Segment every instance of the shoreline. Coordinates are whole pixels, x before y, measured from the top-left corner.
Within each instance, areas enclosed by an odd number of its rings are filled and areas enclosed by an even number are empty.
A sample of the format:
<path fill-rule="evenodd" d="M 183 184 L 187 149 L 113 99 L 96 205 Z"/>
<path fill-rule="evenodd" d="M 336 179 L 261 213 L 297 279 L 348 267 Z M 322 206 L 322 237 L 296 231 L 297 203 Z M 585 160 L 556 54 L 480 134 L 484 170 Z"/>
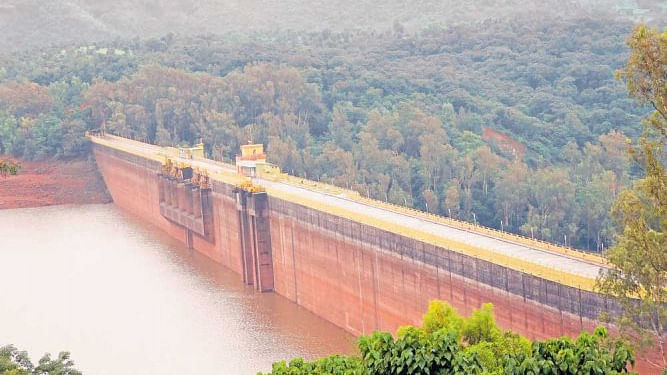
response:
<path fill-rule="evenodd" d="M 0 177 L 0 209 L 25 208 L 72 204 L 111 203 L 112 200 L 94 161 L 86 157 L 66 160 L 49 159 L 42 161 L 30 161 L 13 158 L 8 159 L 21 163 L 21 169 L 18 174 L 14 176 Z"/>

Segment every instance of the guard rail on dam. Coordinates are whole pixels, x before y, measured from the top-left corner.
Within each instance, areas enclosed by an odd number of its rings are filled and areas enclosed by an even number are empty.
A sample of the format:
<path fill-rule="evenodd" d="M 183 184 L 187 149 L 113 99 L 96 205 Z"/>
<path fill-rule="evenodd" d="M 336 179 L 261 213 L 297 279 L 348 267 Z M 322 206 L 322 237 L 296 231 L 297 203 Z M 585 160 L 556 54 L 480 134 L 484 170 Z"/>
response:
<path fill-rule="evenodd" d="M 534 339 L 576 334 L 583 330 L 592 328 L 600 312 L 617 310 L 616 304 L 593 291 L 594 280 L 605 263 L 600 257 L 364 198 L 353 192 L 327 185 L 288 176 L 271 167 L 247 177 L 236 172 L 241 166 L 212 161 L 171 148 L 164 148 L 113 136 L 90 136 L 98 165 L 115 203 L 122 208 L 158 226 L 174 237 L 238 273 L 244 281 L 262 291 L 273 291 L 355 334 L 363 334 L 377 329 L 394 331 L 399 325 L 418 324 L 430 300 L 437 298 L 448 301 L 466 315 L 486 301 L 495 304 L 498 324 Z"/>

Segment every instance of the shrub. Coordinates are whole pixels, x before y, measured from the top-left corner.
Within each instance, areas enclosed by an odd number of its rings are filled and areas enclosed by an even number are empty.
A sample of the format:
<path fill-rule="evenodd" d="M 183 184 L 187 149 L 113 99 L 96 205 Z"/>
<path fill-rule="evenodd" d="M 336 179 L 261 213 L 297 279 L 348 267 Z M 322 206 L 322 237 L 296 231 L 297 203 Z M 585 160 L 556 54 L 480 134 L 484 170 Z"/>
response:
<path fill-rule="evenodd" d="M 534 342 L 509 331 L 502 332 L 495 322 L 492 304 L 485 304 L 468 318 L 463 318 L 447 303 L 440 301 L 432 301 L 420 327 L 406 326 L 399 329 L 395 337 L 386 332 L 377 332 L 359 339 L 360 356 L 334 356 L 307 363 L 301 359 L 292 360 L 288 365 L 283 361 L 273 365 L 272 375 L 410 375 L 414 374 L 457 375 L 613 375 L 627 372 L 627 365 L 634 365 L 633 353 L 623 341 L 608 338 L 606 329 L 598 327 L 593 334 L 584 332 L 575 340 L 566 337 Z"/>

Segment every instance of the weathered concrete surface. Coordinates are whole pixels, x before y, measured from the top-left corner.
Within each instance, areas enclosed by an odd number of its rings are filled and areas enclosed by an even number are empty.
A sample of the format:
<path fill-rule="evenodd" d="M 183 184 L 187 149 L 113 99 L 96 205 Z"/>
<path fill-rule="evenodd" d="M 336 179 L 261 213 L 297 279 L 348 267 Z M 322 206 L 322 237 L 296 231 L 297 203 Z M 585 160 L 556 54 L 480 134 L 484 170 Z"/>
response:
<path fill-rule="evenodd" d="M 271 196 L 264 203 L 239 205 L 239 191 L 234 186 L 213 180 L 211 192 L 213 242 L 193 232 L 192 247 L 237 273 L 247 282 L 264 291 L 270 289 L 355 334 L 366 334 L 377 329 L 392 331 L 401 325 L 419 324 L 430 300 L 437 298 L 447 301 L 466 315 L 486 302 L 494 303 L 498 324 L 535 340 L 564 335 L 575 336 L 583 329 L 593 329 L 598 311 L 612 308 L 605 299 L 593 293 L 566 286 L 428 244 Z M 102 145 L 95 145 L 94 150 L 98 165 L 116 205 L 151 223 L 185 243 L 187 239 L 184 227 L 167 220 L 160 214 L 159 163 Z M 254 247 L 248 247 L 247 242 L 255 243 Z"/>
<path fill-rule="evenodd" d="M 430 300 L 436 298 L 447 300 L 466 315 L 485 302 L 494 302 L 499 322 L 504 328 L 513 329 L 533 338 L 553 337 L 563 334 L 575 334 L 585 327 L 592 327 L 593 322 L 583 317 L 539 304 L 529 298 L 481 283 L 460 273 L 477 273 L 478 266 L 471 264 L 466 272 L 465 263 L 458 273 L 425 264 L 410 256 L 393 252 L 390 248 L 397 239 L 389 237 L 381 231 L 370 235 L 378 237 L 373 244 L 361 239 L 362 225 L 324 214 L 320 215 L 337 221 L 338 228 L 333 230 L 322 228 L 317 217 L 312 221 L 317 212 L 291 203 L 272 198 L 268 209 L 275 291 L 342 327 L 357 334 L 367 333 L 376 329 L 393 330 L 403 324 L 418 324 Z M 97 145 L 94 150 L 97 162 L 116 204 L 128 211 L 159 227 L 183 243 L 187 242 L 185 229 L 160 215 L 158 174 L 161 166 L 155 162 Z M 243 270 L 241 227 L 233 187 L 219 182 L 214 182 L 212 193 L 214 243 L 195 233 L 192 239 L 192 247 L 240 274 Z M 279 206 L 289 214 L 277 211 L 273 206 Z M 247 276 L 253 281 L 255 277 L 252 272 Z"/>
<path fill-rule="evenodd" d="M 185 228 L 166 219 L 160 214 L 159 180 L 158 175 L 161 167 L 159 163 L 131 155 L 127 153 L 96 144 L 93 151 L 108 189 L 116 205 L 169 233 L 172 237 L 187 244 L 186 232 Z M 235 198 L 231 187 L 214 184 L 214 190 L 211 196 L 211 206 L 216 208 L 212 211 L 212 224 L 215 241 L 211 242 L 205 238 L 196 234 L 192 236 L 192 247 L 218 262 L 239 273 L 241 272 L 241 265 L 239 239 L 239 226 Z"/>
<path fill-rule="evenodd" d="M 496 305 L 497 321 L 502 328 L 515 330 L 531 338 L 544 338 L 577 334 L 583 329 L 593 329 L 595 322 L 587 318 L 540 304 L 500 288 L 489 286 L 474 279 L 479 269 L 468 270 L 472 277 L 465 277 L 456 272 L 431 265 L 419 260 L 419 256 L 398 253 L 388 248 L 395 239 L 385 233 L 375 232 L 377 240 L 371 243 L 365 241 L 363 232 L 369 228 L 308 209 L 288 202 L 271 199 L 271 235 L 274 253 L 275 288 L 277 292 L 355 334 L 366 334 L 378 329 L 392 331 L 404 324 L 419 324 L 430 300 L 437 298 L 448 301 L 461 312 L 467 315 L 487 301 Z M 330 221 L 334 230 L 326 228 L 325 221 Z"/>
<path fill-rule="evenodd" d="M 422 220 L 418 218 L 338 197 L 286 184 L 258 179 L 254 179 L 261 185 L 274 189 L 278 189 L 310 199 L 320 201 L 346 209 L 361 215 L 372 217 L 381 220 L 399 222 L 403 225 L 416 230 L 421 230 L 434 235 L 443 236 L 472 246 L 476 246 L 491 250 L 499 254 L 505 255 L 561 270 L 565 272 L 572 273 L 594 279 L 599 273 L 601 265 L 561 255 L 502 240 L 452 227 L 439 223 Z"/>

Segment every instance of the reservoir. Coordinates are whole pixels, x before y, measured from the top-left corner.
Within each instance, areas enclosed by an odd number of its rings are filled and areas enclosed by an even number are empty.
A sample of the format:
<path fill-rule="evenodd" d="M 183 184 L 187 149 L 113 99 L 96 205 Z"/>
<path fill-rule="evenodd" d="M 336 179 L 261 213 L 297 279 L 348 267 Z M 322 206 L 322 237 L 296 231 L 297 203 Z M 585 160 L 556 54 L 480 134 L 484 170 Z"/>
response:
<path fill-rule="evenodd" d="M 356 340 L 344 331 L 274 293 L 260 293 L 242 283 L 239 276 L 169 237 L 165 234 L 108 204 L 0 210 L 0 345 L 13 344 L 21 350 L 27 350 L 35 364 L 45 351 L 55 355 L 62 350 L 70 351 L 77 368 L 87 374 L 251 374 L 270 370 L 272 362 L 297 357 L 311 359 L 335 353 L 354 353 Z"/>

